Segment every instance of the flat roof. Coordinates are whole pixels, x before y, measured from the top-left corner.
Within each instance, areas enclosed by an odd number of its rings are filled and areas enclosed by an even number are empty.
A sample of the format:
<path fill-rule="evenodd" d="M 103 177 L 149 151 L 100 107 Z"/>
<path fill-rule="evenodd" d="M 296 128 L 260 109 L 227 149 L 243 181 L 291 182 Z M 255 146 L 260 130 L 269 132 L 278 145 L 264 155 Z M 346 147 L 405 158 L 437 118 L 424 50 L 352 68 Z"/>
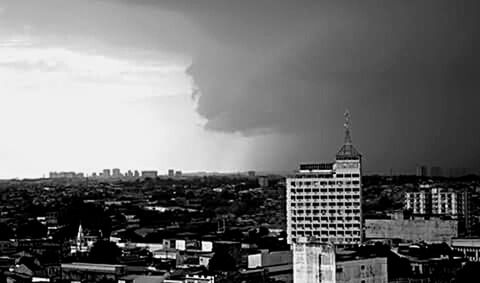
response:
<path fill-rule="evenodd" d="M 75 262 L 73 263 L 62 263 L 61 266 L 62 269 L 66 268 L 67 269 L 87 270 L 91 271 L 104 272 L 115 272 L 120 268 L 125 268 L 125 265 L 111 264 L 105 264 L 87 263 L 83 263 Z"/>

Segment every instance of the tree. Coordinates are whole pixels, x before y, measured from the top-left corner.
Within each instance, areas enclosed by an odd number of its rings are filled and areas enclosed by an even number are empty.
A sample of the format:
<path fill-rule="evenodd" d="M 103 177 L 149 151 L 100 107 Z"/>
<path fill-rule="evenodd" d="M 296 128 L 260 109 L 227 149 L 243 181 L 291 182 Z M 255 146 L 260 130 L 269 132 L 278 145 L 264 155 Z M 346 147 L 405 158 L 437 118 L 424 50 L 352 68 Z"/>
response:
<path fill-rule="evenodd" d="M 13 238 L 13 232 L 11 228 L 9 226 L 4 223 L 0 223 L 0 240 L 8 240 L 12 238 Z"/>
<path fill-rule="evenodd" d="M 39 222 L 35 220 L 31 221 L 29 221 L 26 223 L 18 227 L 16 232 L 17 234 L 17 238 L 21 239 L 24 238 L 43 238 L 47 236 L 47 234 L 48 230 L 46 226 Z"/>
<path fill-rule="evenodd" d="M 234 258 L 228 253 L 227 252 L 222 250 L 218 250 L 210 260 L 208 268 L 210 272 L 221 271 L 235 271 L 236 269 L 236 262 Z"/>
<path fill-rule="evenodd" d="M 89 260 L 96 263 L 105 263 L 109 264 L 118 263 L 118 259 L 121 255 L 121 250 L 115 243 L 108 241 L 97 241 L 93 246 L 90 251 Z"/>

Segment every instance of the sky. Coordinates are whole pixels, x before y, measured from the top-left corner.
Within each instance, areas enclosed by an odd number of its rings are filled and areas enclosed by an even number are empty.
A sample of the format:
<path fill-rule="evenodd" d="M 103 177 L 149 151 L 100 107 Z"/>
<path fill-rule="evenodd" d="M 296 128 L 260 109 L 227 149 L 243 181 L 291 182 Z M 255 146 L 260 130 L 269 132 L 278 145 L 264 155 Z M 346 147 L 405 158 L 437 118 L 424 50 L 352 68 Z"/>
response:
<path fill-rule="evenodd" d="M 477 115 L 480 104 L 479 51 L 480 23 L 476 16 L 480 10 L 477 1 L 426 0 L 417 1 L 203 0 L 194 1 L 182 0 L 0 0 L 0 177 L 38 177 L 51 171 L 79 171 L 89 173 L 107 168 L 197 171 L 294 170 L 300 162 L 332 161 L 343 140 L 343 115 L 346 109 L 350 110 L 353 142 L 363 156 L 364 171 L 368 173 L 411 173 L 419 163 L 434 166 L 480 169 L 480 128 Z"/>

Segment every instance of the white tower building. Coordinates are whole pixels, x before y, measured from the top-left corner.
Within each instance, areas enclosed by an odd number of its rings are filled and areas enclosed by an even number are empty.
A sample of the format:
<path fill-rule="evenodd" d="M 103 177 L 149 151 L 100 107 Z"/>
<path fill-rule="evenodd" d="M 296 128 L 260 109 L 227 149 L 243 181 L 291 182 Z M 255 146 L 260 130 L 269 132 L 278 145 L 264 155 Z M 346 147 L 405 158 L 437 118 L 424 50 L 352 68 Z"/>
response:
<path fill-rule="evenodd" d="M 363 225 L 361 203 L 362 196 L 361 179 L 361 155 L 353 146 L 350 134 L 350 127 L 349 114 L 348 111 L 345 115 L 345 140 L 343 145 L 336 155 L 336 161 L 331 163 L 301 164 L 299 169 L 294 176 L 287 178 L 286 182 L 287 242 L 291 244 L 304 237 L 316 237 L 322 242 L 326 242 L 341 246 L 349 246 L 361 244 L 363 237 Z"/>

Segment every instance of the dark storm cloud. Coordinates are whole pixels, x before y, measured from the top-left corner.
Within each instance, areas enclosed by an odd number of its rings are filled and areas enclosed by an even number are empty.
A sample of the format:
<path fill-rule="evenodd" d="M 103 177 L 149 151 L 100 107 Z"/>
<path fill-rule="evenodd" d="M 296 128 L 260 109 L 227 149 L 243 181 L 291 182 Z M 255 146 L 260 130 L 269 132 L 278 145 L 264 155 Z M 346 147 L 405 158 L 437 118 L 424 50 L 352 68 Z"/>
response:
<path fill-rule="evenodd" d="M 190 72 L 201 92 L 198 112 L 208 119 L 207 128 L 216 131 L 255 133 L 257 128 L 297 135 L 297 144 L 288 149 L 295 152 L 298 159 L 325 155 L 325 151 L 331 151 L 341 139 L 341 118 L 346 107 L 353 113 L 354 137 L 358 146 L 365 155 L 371 170 L 385 170 L 390 167 L 406 170 L 413 168 L 416 162 L 478 168 L 480 159 L 480 149 L 477 144 L 480 139 L 477 111 L 480 105 L 479 90 L 479 21 L 477 17 L 480 5 L 472 1 L 197 1 L 193 4 L 189 1 L 162 2 L 164 7 L 181 12 L 204 30 L 212 40 L 212 44 L 193 50 L 194 60 Z"/>

